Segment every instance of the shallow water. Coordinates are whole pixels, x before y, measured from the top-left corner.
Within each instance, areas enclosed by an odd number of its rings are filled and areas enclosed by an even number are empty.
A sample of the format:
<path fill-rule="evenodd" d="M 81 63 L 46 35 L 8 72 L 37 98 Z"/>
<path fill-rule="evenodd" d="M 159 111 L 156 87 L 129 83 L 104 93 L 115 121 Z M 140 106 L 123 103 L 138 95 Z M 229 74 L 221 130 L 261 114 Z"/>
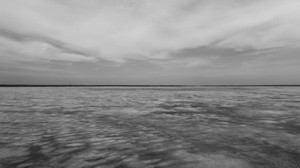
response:
<path fill-rule="evenodd" d="M 212 168 L 300 168 L 300 87 L 205 87 L 135 88 L 109 87 L 41 88 L 27 87 L 29 88 L 0 88 L 0 167 L 7 168 L 107 168 Z"/>

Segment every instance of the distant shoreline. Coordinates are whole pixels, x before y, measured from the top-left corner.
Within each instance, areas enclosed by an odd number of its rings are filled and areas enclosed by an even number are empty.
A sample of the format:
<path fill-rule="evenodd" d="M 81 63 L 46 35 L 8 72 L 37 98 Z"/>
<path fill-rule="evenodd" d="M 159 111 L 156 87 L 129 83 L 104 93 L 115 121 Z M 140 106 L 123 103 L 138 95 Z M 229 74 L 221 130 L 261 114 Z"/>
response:
<path fill-rule="evenodd" d="M 0 87 L 300 87 L 300 85 L 34 85 L 20 84 L 16 84 L 10 85 L 12 84 L 2 84 Z"/>

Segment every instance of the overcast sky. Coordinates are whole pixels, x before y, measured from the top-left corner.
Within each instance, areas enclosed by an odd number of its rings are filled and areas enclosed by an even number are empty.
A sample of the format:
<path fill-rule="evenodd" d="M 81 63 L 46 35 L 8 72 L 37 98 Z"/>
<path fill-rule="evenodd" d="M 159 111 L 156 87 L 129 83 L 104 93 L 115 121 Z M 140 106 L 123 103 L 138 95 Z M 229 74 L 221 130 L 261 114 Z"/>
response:
<path fill-rule="evenodd" d="M 0 84 L 300 84 L 300 0 L 295 0 L 0 0 Z"/>

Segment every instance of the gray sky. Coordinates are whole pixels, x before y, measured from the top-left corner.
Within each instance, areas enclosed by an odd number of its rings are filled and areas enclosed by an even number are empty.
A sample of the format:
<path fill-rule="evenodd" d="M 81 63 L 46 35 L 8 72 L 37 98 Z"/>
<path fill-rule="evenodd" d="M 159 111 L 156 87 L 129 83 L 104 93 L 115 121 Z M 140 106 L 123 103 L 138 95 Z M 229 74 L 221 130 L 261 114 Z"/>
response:
<path fill-rule="evenodd" d="M 294 0 L 85 0 L 0 0 L 0 84 L 146 84 L 300 84 L 300 28 L 300 0 Z"/>

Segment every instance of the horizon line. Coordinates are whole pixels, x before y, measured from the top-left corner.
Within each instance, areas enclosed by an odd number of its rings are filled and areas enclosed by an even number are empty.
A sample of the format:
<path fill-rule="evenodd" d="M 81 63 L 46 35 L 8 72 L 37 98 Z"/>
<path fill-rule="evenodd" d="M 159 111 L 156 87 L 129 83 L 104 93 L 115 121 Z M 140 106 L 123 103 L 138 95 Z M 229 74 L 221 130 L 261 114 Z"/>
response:
<path fill-rule="evenodd" d="M 178 84 L 142 84 L 136 85 L 136 84 L 116 85 L 111 85 L 105 84 L 107 85 L 91 84 L 0 84 L 0 87 L 265 87 L 271 86 L 276 87 L 300 87 L 300 84 L 254 84 L 226 84 L 214 85 L 216 84 L 211 85 L 207 84 L 208 85 L 200 85 L 184 84 L 186 85 Z"/>

